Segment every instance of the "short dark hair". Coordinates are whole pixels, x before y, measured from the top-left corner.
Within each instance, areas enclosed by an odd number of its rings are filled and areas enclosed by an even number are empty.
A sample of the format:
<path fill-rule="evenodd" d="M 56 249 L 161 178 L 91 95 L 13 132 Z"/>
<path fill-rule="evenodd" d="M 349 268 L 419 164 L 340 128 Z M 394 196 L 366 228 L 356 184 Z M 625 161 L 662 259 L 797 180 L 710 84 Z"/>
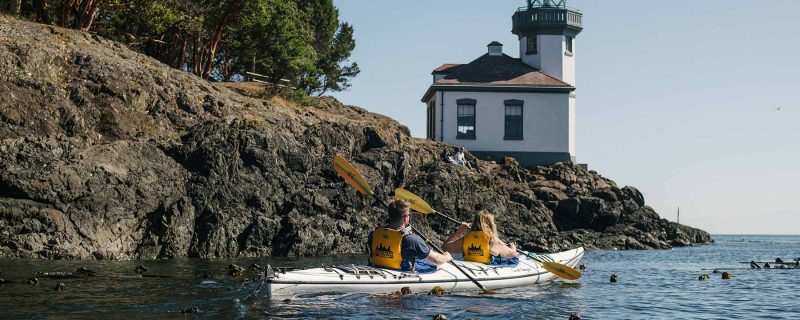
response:
<path fill-rule="evenodd" d="M 401 222 L 404 215 L 408 214 L 409 208 L 409 204 L 405 201 L 398 199 L 389 204 L 388 209 L 389 217 L 389 221 L 390 225 L 396 225 Z"/>

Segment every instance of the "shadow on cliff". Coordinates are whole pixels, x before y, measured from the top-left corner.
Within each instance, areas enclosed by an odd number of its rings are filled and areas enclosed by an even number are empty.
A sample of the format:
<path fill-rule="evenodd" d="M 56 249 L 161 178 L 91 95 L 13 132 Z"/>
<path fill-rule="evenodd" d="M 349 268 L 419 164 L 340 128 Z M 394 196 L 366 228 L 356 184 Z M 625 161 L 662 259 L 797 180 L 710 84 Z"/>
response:
<path fill-rule="evenodd" d="M 410 138 L 409 130 L 392 119 L 325 97 L 304 105 L 252 98 L 171 68 L 119 44 L 86 33 L 16 20 L 0 15 L 0 256 L 79 259 L 146 259 L 180 257 L 299 256 L 365 252 L 367 234 L 385 220 L 382 208 L 345 185 L 331 168 L 332 155 L 341 153 L 356 165 L 379 193 L 387 196 L 398 186 L 421 195 L 436 208 L 466 221 L 479 208 L 495 212 L 504 236 L 530 250 L 553 251 L 575 247 L 636 249 L 673 247 L 711 241 L 706 232 L 660 219 L 635 188 L 621 187 L 596 173 L 568 163 L 525 170 L 510 159 L 501 164 L 479 161 L 474 172 L 439 161 L 444 144 Z M 454 227 L 439 219 L 417 217 L 415 226 L 441 242 Z"/>

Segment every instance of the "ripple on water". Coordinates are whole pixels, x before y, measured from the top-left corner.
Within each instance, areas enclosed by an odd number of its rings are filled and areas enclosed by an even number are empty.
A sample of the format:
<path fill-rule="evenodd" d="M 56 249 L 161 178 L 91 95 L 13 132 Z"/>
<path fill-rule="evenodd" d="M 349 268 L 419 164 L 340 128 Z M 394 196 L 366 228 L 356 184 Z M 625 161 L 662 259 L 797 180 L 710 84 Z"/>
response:
<path fill-rule="evenodd" d="M 773 261 L 777 256 L 789 261 L 799 256 L 800 237 L 734 236 L 716 236 L 717 244 L 658 251 L 588 251 L 582 262 L 589 266 L 578 283 L 557 281 L 542 285 L 502 290 L 499 295 L 459 294 L 437 297 L 423 294 L 397 297 L 382 295 L 352 294 L 321 295 L 274 301 L 249 298 L 258 283 L 243 284 L 241 279 L 225 275 L 229 263 L 247 266 L 251 263 L 310 267 L 338 263 L 361 263 L 365 257 L 356 255 L 318 258 L 222 259 L 215 260 L 183 259 L 164 261 L 95 262 L 18 260 L 0 260 L 2 277 L 16 282 L 0 286 L 0 319 L 25 319 L 55 317 L 68 319 L 103 318 L 181 318 L 180 310 L 194 305 L 202 311 L 197 318 L 354 318 L 358 319 L 403 318 L 429 319 L 439 312 L 451 318 L 496 319 L 520 318 L 565 319 L 574 312 L 588 319 L 743 319 L 750 318 L 795 319 L 800 312 L 793 295 L 800 284 L 800 270 L 752 270 L 738 261 Z M 36 271 L 72 271 L 82 265 L 98 272 L 98 276 L 88 279 L 40 279 L 39 286 L 31 287 L 23 282 Z M 133 268 L 140 264 L 147 266 L 150 274 L 171 276 L 171 278 L 122 278 L 118 275 L 131 275 Z M 715 268 L 733 273 L 733 280 L 722 280 L 720 274 L 710 273 Z M 56 292 L 53 288 L 58 281 L 66 283 L 66 292 Z M 619 275 L 617 283 L 609 283 L 611 273 Z M 698 281 L 697 276 L 708 273 L 711 279 Z M 245 277 L 258 278 L 256 273 L 247 271 Z"/>

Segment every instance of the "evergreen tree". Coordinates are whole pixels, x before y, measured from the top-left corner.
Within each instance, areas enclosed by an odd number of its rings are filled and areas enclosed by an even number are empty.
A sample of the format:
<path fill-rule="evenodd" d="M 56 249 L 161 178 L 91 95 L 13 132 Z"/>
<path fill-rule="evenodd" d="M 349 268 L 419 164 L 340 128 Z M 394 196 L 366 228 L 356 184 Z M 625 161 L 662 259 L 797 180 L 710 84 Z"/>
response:
<path fill-rule="evenodd" d="M 238 79 L 248 71 L 264 74 L 274 83 L 287 78 L 292 85 L 310 94 L 323 94 L 329 91 L 342 91 L 350 86 L 350 80 L 360 72 L 357 63 L 347 63 L 355 46 L 352 25 L 339 22 L 339 14 L 332 0 L 61 0 L 12 0 L 1 9 L 45 23 L 53 23 L 63 27 L 95 32 L 102 36 L 128 45 L 169 65 L 208 79 L 223 81 Z"/>

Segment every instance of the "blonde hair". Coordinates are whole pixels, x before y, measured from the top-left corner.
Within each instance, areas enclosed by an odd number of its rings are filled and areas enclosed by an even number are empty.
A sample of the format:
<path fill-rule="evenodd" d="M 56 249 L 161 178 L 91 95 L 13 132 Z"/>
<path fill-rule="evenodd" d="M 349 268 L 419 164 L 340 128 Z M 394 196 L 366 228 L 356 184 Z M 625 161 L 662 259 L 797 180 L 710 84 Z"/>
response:
<path fill-rule="evenodd" d="M 496 226 L 495 221 L 494 215 L 489 212 L 485 210 L 480 210 L 474 217 L 471 227 L 472 231 L 482 231 L 488 234 L 490 240 L 492 240 L 499 237 Z"/>

